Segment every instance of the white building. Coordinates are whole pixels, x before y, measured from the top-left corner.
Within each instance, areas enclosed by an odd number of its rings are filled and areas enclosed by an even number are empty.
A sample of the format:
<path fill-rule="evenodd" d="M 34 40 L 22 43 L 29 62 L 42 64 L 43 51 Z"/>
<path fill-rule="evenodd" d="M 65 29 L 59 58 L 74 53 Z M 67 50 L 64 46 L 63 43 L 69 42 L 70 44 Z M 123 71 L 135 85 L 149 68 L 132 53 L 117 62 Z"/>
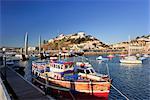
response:
<path fill-rule="evenodd" d="M 51 39 L 47 41 L 49 42 L 49 43 L 54 41 L 54 39 Z"/>
<path fill-rule="evenodd" d="M 84 38 L 85 36 L 85 32 L 78 32 L 78 36 L 81 38 Z"/>
<path fill-rule="evenodd" d="M 64 38 L 66 36 L 64 34 L 60 34 L 55 40 L 60 40 Z"/>

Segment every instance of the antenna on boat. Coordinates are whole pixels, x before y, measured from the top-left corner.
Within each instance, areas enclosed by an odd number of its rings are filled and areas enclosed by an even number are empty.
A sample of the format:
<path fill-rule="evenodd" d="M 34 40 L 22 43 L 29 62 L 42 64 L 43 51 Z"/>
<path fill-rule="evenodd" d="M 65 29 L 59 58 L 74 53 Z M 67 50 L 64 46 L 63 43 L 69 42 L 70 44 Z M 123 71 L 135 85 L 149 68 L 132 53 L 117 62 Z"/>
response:
<path fill-rule="evenodd" d="M 61 59 L 61 51 L 59 51 L 59 56 L 58 54 L 59 58 L 59 62 Z"/>
<path fill-rule="evenodd" d="M 41 36 L 39 34 L 39 55 L 41 52 Z"/>
<path fill-rule="evenodd" d="M 106 62 L 107 73 L 109 77 L 110 80 L 110 76 L 108 64 Z"/>
<path fill-rule="evenodd" d="M 128 48 L 128 56 L 132 55 L 129 53 L 131 53 L 130 50 L 130 44 L 131 40 L 130 39 L 130 34 L 128 37 L 128 43 L 129 41 Z"/>

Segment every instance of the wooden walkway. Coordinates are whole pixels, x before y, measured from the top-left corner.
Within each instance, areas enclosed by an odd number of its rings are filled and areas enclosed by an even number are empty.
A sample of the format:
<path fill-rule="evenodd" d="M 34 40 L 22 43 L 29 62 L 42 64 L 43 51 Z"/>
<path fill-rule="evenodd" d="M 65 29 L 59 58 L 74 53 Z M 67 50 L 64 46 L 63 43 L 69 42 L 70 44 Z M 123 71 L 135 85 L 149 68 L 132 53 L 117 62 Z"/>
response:
<path fill-rule="evenodd" d="M 18 99 L 19 100 L 54 100 L 53 98 L 47 95 L 45 95 L 43 91 L 42 91 L 32 84 L 24 79 L 24 78 L 13 70 L 7 67 L 6 70 L 7 68 L 6 72 L 7 76 L 7 80 L 9 84 L 15 93 Z M 2 70 L 4 70 L 3 68 Z"/>

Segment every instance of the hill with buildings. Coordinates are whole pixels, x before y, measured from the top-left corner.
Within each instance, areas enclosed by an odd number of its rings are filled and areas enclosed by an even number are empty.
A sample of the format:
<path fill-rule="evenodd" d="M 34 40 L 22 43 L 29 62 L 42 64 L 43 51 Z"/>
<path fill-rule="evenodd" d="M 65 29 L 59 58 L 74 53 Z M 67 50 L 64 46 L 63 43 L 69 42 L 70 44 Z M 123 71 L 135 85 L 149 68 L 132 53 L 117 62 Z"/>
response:
<path fill-rule="evenodd" d="M 61 49 L 70 50 L 82 50 L 80 49 L 85 50 L 97 50 L 109 48 L 110 47 L 96 38 L 90 35 L 88 35 L 84 32 L 77 32 L 79 33 L 75 33 L 67 35 L 61 34 L 55 38 L 51 39 L 47 41 L 44 41 L 44 44 L 41 46 L 46 50 L 57 50 Z"/>
<path fill-rule="evenodd" d="M 139 36 L 134 39 L 131 39 L 130 42 L 128 41 L 117 43 L 109 46 L 113 49 L 118 50 L 128 50 L 130 44 L 131 53 L 132 52 L 136 52 L 136 53 L 140 52 L 138 53 L 143 52 L 150 52 L 150 35 L 142 35 L 144 36 Z"/>

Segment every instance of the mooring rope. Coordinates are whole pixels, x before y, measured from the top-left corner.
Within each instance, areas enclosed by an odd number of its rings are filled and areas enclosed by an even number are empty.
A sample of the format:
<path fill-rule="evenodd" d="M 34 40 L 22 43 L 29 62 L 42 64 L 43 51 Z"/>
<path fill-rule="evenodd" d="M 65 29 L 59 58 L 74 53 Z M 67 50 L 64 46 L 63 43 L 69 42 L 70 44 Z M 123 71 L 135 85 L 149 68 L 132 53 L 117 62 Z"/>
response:
<path fill-rule="evenodd" d="M 110 77 L 109 68 L 107 63 L 106 62 L 107 73 L 110 79 Z"/>
<path fill-rule="evenodd" d="M 69 92 L 73 100 L 75 100 L 75 98 L 71 92 L 70 90 Z"/>
<path fill-rule="evenodd" d="M 126 96 L 119 90 L 112 84 L 110 83 L 111 86 L 121 95 L 127 100 L 128 100 L 130 99 Z M 109 68 L 107 63 L 106 62 L 107 73 L 110 79 L 110 77 Z"/>
<path fill-rule="evenodd" d="M 130 99 L 126 96 L 119 90 L 112 84 L 110 85 L 121 95 L 127 100 L 128 100 Z"/>

